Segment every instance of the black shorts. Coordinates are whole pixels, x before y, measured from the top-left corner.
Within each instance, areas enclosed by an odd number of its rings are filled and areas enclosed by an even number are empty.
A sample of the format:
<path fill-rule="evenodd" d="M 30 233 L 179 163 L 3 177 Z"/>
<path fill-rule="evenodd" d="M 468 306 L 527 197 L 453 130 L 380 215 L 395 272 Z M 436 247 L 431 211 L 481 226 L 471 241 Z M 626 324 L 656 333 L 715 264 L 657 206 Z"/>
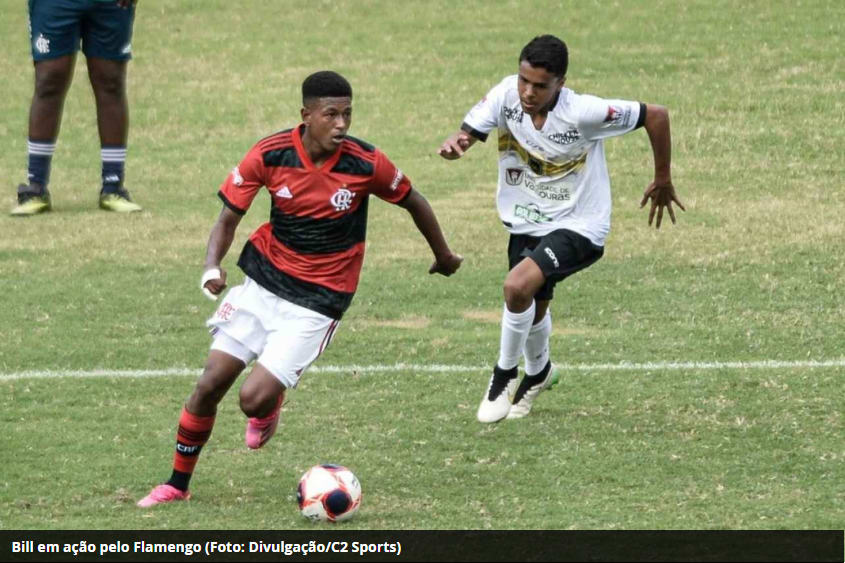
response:
<path fill-rule="evenodd" d="M 546 282 L 534 296 L 539 300 L 551 300 L 553 296 L 554 286 L 567 277 L 591 265 L 603 256 L 604 248 L 594 244 L 587 238 L 573 231 L 561 228 L 542 237 L 511 234 L 508 247 L 509 269 L 513 268 L 525 258 L 529 257 L 538 265 L 546 278 Z"/>

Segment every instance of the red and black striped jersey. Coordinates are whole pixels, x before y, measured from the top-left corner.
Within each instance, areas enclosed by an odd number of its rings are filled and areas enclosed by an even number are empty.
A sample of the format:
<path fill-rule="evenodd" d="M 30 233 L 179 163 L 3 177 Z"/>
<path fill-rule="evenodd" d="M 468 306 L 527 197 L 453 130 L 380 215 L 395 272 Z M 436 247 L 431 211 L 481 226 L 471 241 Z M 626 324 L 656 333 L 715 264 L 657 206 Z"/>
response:
<path fill-rule="evenodd" d="M 222 184 L 218 193 L 225 205 L 237 213 L 244 214 L 261 188 L 266 186 L 271 196 L 270 220 L 252 233 L 240 256 L 238 264 L 245 273 L 266 289 L 287 300 L 338 320 L 350 304 L 358 283 L 365 250 L 368 195 L 373 194 L 388 202 L 398 203 L 410 193 L 411 182 L 379 149 L 348 135 L 336 153 L 320 167 L 314 166 L 302 144 L 301 135 L 305 128 L 303 123 L 296 128 L 276 133 L 257 142 Z"/>

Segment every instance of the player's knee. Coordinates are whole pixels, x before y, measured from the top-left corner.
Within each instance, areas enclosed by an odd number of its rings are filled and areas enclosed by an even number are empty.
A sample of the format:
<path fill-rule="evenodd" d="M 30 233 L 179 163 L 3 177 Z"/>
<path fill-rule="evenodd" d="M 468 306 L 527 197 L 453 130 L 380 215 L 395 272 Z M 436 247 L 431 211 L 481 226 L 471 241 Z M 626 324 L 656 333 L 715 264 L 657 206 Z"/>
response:
<path fill-rule="evenodd" d="M 113 98 L 122 98 L 125 93 L 125 81 L 123 73 L 117 72 L 101 72 L 91 76 L 91 84 L 98 98 L 102 97 Z"/>
<path fill-rule="evenodd" d="M 35 84 L 35 97 L 42 99 L 61 97 L 66 90 L 70 79 L 70 74 L 62 69 L 52 69 L 37 73 Z"/>
<path fill-rule="evenodd" d="M 507 305 L 510 310 L 522 310 L 529 305 L 533 299 L 533 291 L 523 283 L 509 278 L 505 280 L 503 291 L 505 300 Z"/>
<path fill-rule="evenodd" d="M 279 392 L 275 389 L 267 389 L 255 386 L 250 386 L 245 384 L 241 389 L 238 397 L 240 401 L 241 410 L 246 416 L 257 418 L 262 418 L 273 413 L 279 400 Z M 280 393 L 284 394 L 284 390 Z"/>

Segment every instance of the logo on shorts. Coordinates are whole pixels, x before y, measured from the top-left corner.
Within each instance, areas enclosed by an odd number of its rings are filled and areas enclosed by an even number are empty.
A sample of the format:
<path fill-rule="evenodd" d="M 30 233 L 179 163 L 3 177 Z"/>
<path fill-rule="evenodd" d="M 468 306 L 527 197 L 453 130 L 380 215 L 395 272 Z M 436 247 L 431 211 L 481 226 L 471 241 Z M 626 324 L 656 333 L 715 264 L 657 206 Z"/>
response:
<path fill-rule="evenodd" d="M 337 191 L 330 199 L 331 203 L 337 211 L 343 211 L 347 210 L 351 207 L 353 198 L 355 197 L 355 194 L 344 186 Z"/>
<path fill-rule="evenodd" d="M 559 262 L 556 256 L 552 250 L 548 247 L 544 247 L 544 251 L 549 257 L 552 261 L 554 265 L 555 268 L 559 268 Z"/>
<path fill-rule="evenodd" d="M 131 42 L 129 43 L 128 43 L 122 48 L 121 53 L 124 54 L 131 54 L 132 50 Z"/>
<path fill-rule="evenodd" d="M 50 40 L 46 38 L 43 34 L 39 34 L 38 38 L 34 42 L 35 49 L 41 54 L 45 54 L 50 52 Z"/>
<path fill-rule="evenodd" d="M 519 185 L 521 183 L 524 172 L 522 168 L 507 168 L 505 174 L 505 179 L 507 184 L 513 186 Z"/>
<path fill-rule="evenodd" d="M 229 321 L 232 315 L 236 309 L 228 302 L 224 302 L 219 308 L 216 313 L 219 318 L 225 321 Z"/>

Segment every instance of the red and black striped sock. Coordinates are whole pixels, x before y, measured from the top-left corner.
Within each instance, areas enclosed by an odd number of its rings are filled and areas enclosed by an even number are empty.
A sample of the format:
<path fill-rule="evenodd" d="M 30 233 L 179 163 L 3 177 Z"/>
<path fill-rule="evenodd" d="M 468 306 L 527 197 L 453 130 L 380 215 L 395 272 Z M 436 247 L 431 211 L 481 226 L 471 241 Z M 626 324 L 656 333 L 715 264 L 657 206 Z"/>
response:
<path fill-rule="evenodd" d="M 200 453 L 203 447 L 207 442 L 211 434 L 215 420 L 215 416 L 200 417 L 193 414 L 183 407 L 178 425 L 176 447 L 173 460 L 173 474 L 167 483 L 175 488 L 186 491 Z"/>

